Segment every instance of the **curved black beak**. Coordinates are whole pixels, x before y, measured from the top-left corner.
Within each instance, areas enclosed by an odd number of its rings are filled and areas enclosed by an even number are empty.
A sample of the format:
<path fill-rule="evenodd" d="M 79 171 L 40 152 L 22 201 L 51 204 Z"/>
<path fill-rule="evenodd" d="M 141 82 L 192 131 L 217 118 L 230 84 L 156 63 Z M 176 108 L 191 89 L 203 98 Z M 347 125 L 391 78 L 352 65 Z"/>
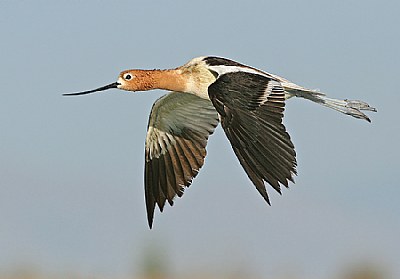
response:
<path fill-rule="evenodd" d="M 109 90 L 107 89 L 117 88 L 120 84 L 117 82 L 113 82 L 115 83 L 112 83 L 102 87 L 100 87 L 96 89 L 80 92 L 72 93 L 66 93 L 62 95 L 64 96 L 70 96 L 83 95 L 92 93 L 100 91 Z"/>

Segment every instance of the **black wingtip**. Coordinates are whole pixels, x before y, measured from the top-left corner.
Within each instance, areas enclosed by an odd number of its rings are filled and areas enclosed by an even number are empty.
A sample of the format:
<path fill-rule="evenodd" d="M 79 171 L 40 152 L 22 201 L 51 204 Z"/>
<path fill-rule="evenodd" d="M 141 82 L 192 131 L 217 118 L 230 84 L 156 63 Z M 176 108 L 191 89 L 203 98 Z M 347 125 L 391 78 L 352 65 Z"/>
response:
<path fill-rule="evenodd" d="M 149 229 L 151 230 L 153 226 L 153 216 L 148 216 L 148 221 Z"/>
<path fill-rule="evenodd" d="M 266 191 L 266 189 L 263 190 L 265 190 L 264 192 L 260 192 L 259 190 L 259 192 L 268 205 L 271 206 L 271 203 L 268 195 Z"/>
<path fill-rule="evenodd" d="M 147 218 L 148 224 L 150 229 L 152 229 L 153 224 L 154 212 L 155 206 L 155 202 L 151 200 L 148 200 L 148 196 L 146 194 L 146 204 Z"/>

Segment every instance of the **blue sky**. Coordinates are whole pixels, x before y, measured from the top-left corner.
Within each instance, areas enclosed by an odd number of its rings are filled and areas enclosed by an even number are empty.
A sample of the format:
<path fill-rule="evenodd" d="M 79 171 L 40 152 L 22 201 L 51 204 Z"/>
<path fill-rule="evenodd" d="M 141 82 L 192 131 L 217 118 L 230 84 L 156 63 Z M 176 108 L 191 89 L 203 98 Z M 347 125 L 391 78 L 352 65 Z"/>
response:
<path fill-rule="evenodd" d="M 398 238 L 400 234 L 400 188 L 397 176 L 400 137 L 398 106 L 400 99 L 398 88 L 400 39 L 398 34 L 400 4 L 395 1 L 244 1 L 206 1 L 197 2 L 183 1 L 64 1 L 0 1 L 1 63 L 0 146 L 0 271 L 27 264 L 51 272 L 74 272 L 85 275 L 124 277 L 137 272 L 142 255 L 148 246 L 158 246 L 173 275 L 204 269 L 216 272 L 239 269 L 266 278 L 294 273 L 307 278 L 326 278 L 348 265 L 372 262 L 386 269 L 396 278 L 400 277 Z M 201 54 L 223 56 L 287 78 L 306 87 L 319 89 L 332 97 L 364 100 L 378 109 L 378 113 L 371 114 L 372 124 L 346 116 L 304 100 L 288 100 L 284 121 L 296 147 L 298 162 L 297 182 L 280 196 L 268 188 L 273 206 L 267 206 L 241 168 L 221 128 L 210 138 L 205 166 L 181 199 L 177 199 L 173 208 L 167 207 L 162 214 L 156 213 L 153 231 L 149 231 L 146 222 L 143 185 L 144 143 L 148 115 L 152 104 L 163 92 L 130 93 L 114 90 L 98 94 L 72 98 L 61 97 L 63 93 L 95 88 L 115 81 L 120 70 L 135 68 L 151 69 L 176 67 Z"/>

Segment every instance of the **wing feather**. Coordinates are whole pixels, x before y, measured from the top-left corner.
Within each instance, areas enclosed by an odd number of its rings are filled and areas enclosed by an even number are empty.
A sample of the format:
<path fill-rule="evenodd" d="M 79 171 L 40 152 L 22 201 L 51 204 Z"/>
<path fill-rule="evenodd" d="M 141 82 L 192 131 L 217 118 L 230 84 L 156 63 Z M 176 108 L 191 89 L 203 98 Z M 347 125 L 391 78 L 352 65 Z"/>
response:
<path fill-rule="evenodd" d="M 218 114 L 210 101 L 191 94 L 176 92 L 171 92 L 157 100 L 154 104 L 150 115 L 146 140 L 145 187 L 145 194 L 148 222 L 151 229 L 152 225 L 156 204 L 162 212 L 167 201 L 172 207 L 175 196 L 182 197 L 185 187 L 188 187 L 203 165 L 206 154 L 206 147 L 208 138 L 218 124 Z"/>
<path fill-rule="evenodd" d="M 293 181 L 293 177 L 296 173 L 296 155 L 293 144 L 282 122 L 285 103 L 285 96 L 284 89 L 278 81 L 272 77 L 247 71 L 242 72 L 234 70 L 236 72 L 227 72 L 219 76 L 216 81 L 209 88 L 209 96 L 220 116 L 222 126 L 230 142 L 235 153 L 248 176 L 265 200 L 270 203 L 264 182 L 269 183 L 277 192 L 281 193 L 281 185 L 288 187 L 288 182 Z"/>

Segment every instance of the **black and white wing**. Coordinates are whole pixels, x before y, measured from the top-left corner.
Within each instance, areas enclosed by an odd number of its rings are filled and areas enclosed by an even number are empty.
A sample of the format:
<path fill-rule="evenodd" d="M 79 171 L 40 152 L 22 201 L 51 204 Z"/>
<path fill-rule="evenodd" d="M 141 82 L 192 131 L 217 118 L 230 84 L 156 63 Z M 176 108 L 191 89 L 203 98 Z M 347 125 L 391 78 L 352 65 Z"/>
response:
<path fill-rule="evenodd" d="M 145 148 L 145 195 L 148 221 L 150 228 L 152 227 L 155 205 L 162 211 L 166 201 L 172 206 L 174 197 L 183 195 L 184 187 L 188 187 L 202 166 L 206 155 L 206 146 L 208 137 L 212 134 L 219 121 L 217 112 L 210 101 L 191 94 L 176 92 L 170 92 L 156 101 L 153 105 L 149 119 Z"/>
<path fill-rule="evenodd" d="M 232 65 L 233 71 L 220 71 L 218 78 L 208 89 L 210 99 L 219 113 L 222 126 L 232 146 L 235 153 L 248 176 L 265 200 L 270 204 L 264 182 L 268 182 L 274 189 L 280 193 L 280 184 L 288 186 L 288 181 L 293 181 L 293 177 L 296 173 L 296 155 L 293 144 L 282 122 L 285 103 L 285 92 L 279 81 L 270 76 L 244 67 L 244 71 L 240 71 L 241 65 Z"/>

